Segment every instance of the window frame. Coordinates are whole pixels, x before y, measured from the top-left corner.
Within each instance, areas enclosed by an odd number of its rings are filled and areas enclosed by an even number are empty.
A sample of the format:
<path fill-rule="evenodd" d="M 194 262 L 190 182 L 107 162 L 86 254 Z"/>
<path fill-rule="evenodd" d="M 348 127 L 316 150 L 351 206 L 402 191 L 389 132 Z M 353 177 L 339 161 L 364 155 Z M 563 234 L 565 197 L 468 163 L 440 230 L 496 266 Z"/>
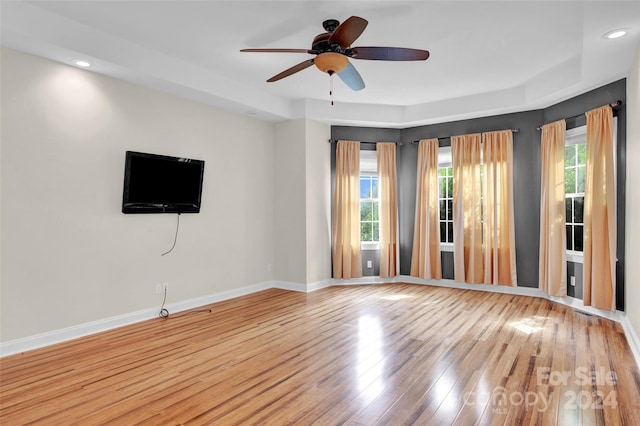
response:
<path fill-rule="evenodd" d="M 440 200 L 449 200 L 449 198 L 444 198 L 440 197 L 440 179 L 442 178 L 440 174 L 441 169 L 451 168 L 452 186 L 453 184 L 453 171 L 452 152 L 450 146 L 438 147 L 438 223 L 439 229 L 444 221 L 445 225 L 449 222 L 453 223 L 453 214 L 450 220 L 446 218 L 443 222 L 440 218 Z M 444 242 L 440 241 L 440 248 L 441 252 L 454 252 L 454 242 Z M 453 205 L 453 186 L 451 189 L 452 196 L 450 199 Z M 449 176 L 443 178 L 446 179 Z"/>
<path fill-rule="evenodd" d="M 360 159 L 359 184 L 360 186 L 360 178 L 363 176 L 373 176 L 378 177 L 377 164 L 377 150 L 360 150 Z M 360 230 L 360 237 L 361 239 L 360 244 L 361 250 L 380 250 L 380 241 L 362 241 L 362 234 Z M 377 201 L 378 205 L 378 225 L 380 218 L 380 203 L 379 192 L 378 197 L 373 199 Z M 359 210 L 363 199 L 359 198 Z M 359 216 L 360 218 L 361 211 L 359 211 Z"/>
<path fill-rule="evenodd" d="M 565 136 L 565 150 L 566 152 L 566 147 L 584 143 L 586 144 L 586 124 L 567 130 Z M 613 117 L 613 147 L 614 177 L 614 186 L 615 188 L 614 195 L 616 206 L 617 204 L 617 134 L 618 122 L 617 117 Z M 570 249 L 565 248 L 566 258 L 567 261 L 580 264 L 584 263 L 583 255 L 584 251 L 568 250 Z M 575 195 L 578 194 L 586 195 L 583 193 L 571 193 Z M 565 227 L 568 222 L 565 216 Z M 586 175 L 585 177 L 585 191 L 586 189 Z M 565 186 L 565 200 L 567 195 Z M 586 166 L 586 159 L 585 161 L 585 168 Z"/>
<path fill-rule="evenodd" d="M 568 198 L 572 198 L 572 214 L 575 208 L 575 198 L 582 197 L 584 200 L 585 192 L 576 192 L 568 193 L 566 186 L 566 171 L 568 168 L 572 168 L 576 170 L 576 175 L 575 180 L 577 186 L 578 178 L 578 167 L 581 167 L 577 159 L 575 160 L 573 165 L 567 167 L 566 160 L 567 147 L 574 147 L 577 145 L 585 144 L 586 148 L 586 125 L 566 130 L 565 141 L 565 158 L 564 162 L 565 176 L 565 205 Z M 583 251 L 568 249 L 569 245 L 567 240 L 566 253 L 566 257 L 568 261 L 579 263 L 583 263 Z M 569 219 L 565 213 L 565 228 L 569 225 L 575 227 L 576 223 Z M 586 188 L 586 158 L 585 160 L 585 190 Z M 575 236 L 575 230 L 572 234 L 573 239 Z M 584 228 L 584 215 L 582 224 Z M 573 242 L 572 247 L 575 247 L 575 242 Z M 576 150 L 576 156 L 578 156 L 578 152 Z M 583 232 L 583 239 L 584 237 L 584 230 Z"/>

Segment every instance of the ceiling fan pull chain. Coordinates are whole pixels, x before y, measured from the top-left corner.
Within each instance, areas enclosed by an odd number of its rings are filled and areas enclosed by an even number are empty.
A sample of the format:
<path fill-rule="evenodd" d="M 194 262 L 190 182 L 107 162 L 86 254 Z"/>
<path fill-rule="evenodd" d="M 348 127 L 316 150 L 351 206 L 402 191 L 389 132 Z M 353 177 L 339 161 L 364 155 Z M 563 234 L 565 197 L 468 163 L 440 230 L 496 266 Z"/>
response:
<path fill-rule="evenodd" d="M 335 105 L 334 104 L 333 95 L 333 73 L 330 73 L 330 94 L 331 106 Z"/>

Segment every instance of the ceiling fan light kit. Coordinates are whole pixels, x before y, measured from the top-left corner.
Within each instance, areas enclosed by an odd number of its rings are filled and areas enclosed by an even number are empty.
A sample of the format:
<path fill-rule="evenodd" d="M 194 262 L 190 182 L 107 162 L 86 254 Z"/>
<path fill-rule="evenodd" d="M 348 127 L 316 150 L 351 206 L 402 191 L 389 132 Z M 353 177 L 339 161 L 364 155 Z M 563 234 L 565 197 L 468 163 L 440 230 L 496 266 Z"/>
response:
<path fill-rule="evenodd" d="M 426 60 L 429 56 L 429 52 L 425 50 L 405 48 L 385 47 L 351 47 L 352 43 L 361 35 L 369 22 L 364 19 L 356 16 L 352 16 L 341 24 L 338 20 L 330 19 L 324 21 L 323 26 L 326 32 L 318 35 L 313 39 L 311 50 L 301 49 L 242 49 L 241 52 L 267 52 L 290 53 L 304 53 L 316 55 L 314 59 L 306 60 L 270 78 L 266 82 L 274 82 L 314 65 L 321 71 L 330 75 L 337 74 L 346 85 L 355 91 L 364 89 L 365 84 L 356 68 L 350 62 L 348 58 L 370 60 L 401 61 L 411 61 Z"/>
<path fill-rule="evenodd" d="M 348 66 L 349 62 L 347 56 L 339 53 L 331 52 L 324 52 L 326 53 L 321 53 L 315 58 L 314 63 L 317 68 L 321 71 L 329 74 L 338 73 L 342 71 Z"/>

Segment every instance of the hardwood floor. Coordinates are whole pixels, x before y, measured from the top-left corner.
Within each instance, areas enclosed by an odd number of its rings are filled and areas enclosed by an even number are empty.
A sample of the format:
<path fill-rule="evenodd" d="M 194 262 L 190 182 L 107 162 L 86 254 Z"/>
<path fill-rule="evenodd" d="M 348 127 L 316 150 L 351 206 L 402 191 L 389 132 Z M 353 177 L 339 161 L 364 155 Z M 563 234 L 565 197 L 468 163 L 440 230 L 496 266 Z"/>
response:
<path fill-rule="evenodd" d="M 212 311 L 148 321 L 0 360 L 0 425 L 185 424 L 239 424 L 400 425 L 492 424 L 579 425 L 637 425 L 640 421 L 640 375 L 619 323 L 578 313 L 562 305 L 538 298 L 406 284 L 334 287 L 306 294 L 273 289 L 208 306 Z"/>

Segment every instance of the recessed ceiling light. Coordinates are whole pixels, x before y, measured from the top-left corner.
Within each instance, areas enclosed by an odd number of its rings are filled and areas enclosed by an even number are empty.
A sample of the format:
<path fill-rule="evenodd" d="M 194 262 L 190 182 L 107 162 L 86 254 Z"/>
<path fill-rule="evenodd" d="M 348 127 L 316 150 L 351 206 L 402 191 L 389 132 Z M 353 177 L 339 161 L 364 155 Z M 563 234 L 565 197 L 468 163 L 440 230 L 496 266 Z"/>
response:
<path fill-rule="evenodd" d="M 625 36 L 628 32 L 629 31 L 625 28 L 620 28 L 622 29 L 616 29 L 608 32 L 603 35 L 602 37 L 606 39 L 614 39 L 619 38 Z"/>
<path fill-rule="evenodd" d="M 73 60 L 74 64 L 81 67 L 90 67 L 91 65 L 92 64 L 84 60 Z"/>

